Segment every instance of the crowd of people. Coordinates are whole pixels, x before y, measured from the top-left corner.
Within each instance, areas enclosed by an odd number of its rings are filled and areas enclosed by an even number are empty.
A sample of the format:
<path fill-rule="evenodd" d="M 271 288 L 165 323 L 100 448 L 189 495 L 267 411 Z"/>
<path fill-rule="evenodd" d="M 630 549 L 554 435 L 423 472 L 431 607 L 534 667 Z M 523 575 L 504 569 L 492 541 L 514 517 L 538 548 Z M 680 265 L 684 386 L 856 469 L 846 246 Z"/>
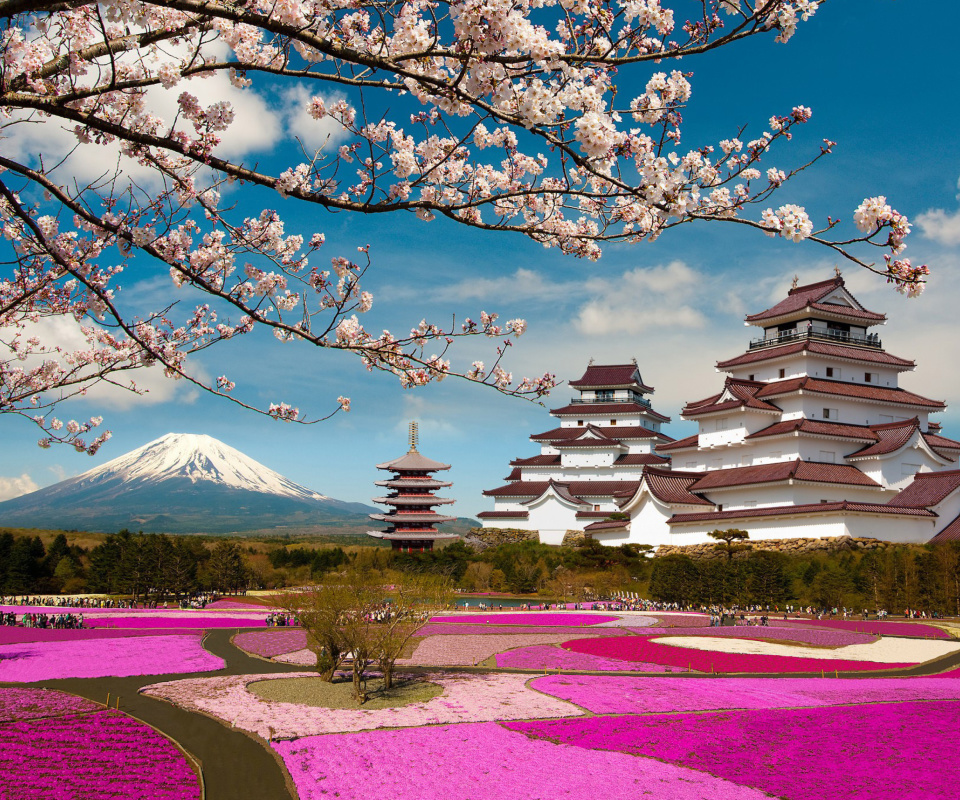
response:
<path fill-rule="evenodd" d="M 63 613 L 51 614 L 32 612 L 23 614 L 19 623 L 15 612 L 5 612 L 0 615 L 0 620 L 4 626 L 12 627 L 17 626 L 28 628 L 51 629 L 80 629 L 84 628 L 83 614 Z"/>
<path fill-rule="evenodd" d="M 130 599 L 116 599 L 104 597 L 68 596 L 6 596 L 0 597 L 0 605 L 9 606 L 33 606 L 63 608 L 104 609 L 112 608 L 125 609 L 156 607 L 156 602 L 151 606 L 141 603 L 137 603 Z"/>

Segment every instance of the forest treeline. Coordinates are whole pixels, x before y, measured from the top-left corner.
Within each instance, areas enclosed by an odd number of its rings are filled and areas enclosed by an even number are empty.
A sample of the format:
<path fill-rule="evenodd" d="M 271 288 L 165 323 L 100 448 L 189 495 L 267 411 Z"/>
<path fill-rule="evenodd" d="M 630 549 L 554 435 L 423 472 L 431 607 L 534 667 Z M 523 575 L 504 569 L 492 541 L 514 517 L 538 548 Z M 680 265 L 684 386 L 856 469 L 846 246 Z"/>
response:
<path fill-rule="evenodd" d="M 718 604 L 757 604 L 884 609 L 897 614 L 908 608 L 960 616 L 960 541 L 931 545 L 891 545 L 871 550 L 792 554 L 718 545 L 717 558 L 695 559 L 683 554 L 652 558 L 642 545 L 605 546 L 589 538 L 577 547 L 554 547 L 531 541 L 504 544 L 477 552 L 460 542 L 426 553 L 399 553 L 383 547 L 292 544 L 283 541 L 215 540 L 121 531 L 92 546 L 71 545 L 62 533 L 45 546 L 40 537 L 0 531 L 0 592 L 4 595 L 90 592 L 173 599 L 203 591 L 229 592 L 314 584 L 344 570 L 359 570 L 392 581 L 413 574 L 442 576 L 460 591 L 529 594 L 560 601 L 582 601 L 628 593 L 656 600 L 694 606 Z"/>

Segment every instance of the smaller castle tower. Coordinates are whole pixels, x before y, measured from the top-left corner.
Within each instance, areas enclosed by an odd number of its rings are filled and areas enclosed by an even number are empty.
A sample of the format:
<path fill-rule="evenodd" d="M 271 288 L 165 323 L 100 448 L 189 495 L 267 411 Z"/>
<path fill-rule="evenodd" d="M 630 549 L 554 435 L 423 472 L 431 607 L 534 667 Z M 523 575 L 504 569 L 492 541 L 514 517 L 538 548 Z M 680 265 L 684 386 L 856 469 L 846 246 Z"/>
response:
<path fill-rule="evenodd" d="M 450 469 L 450 465 L 428 459 L 418 452 L 418 425 L 415 421 L 410 423 L 409 437 L 410 449 L 404 456 L 382 464 L 378 464 L 376 468 L 394 473 L 390 479 L 376 482 L 376 486 L 387 487 L 391 492 L 387 496 L 373 498 L 373 502 L 393 507 L 385 514 L 370 514 L 371 519 L 383 521 L 391 526 L 385 531 L 368 531 L 369 536 L 390 540 L 394 549 L 408 552 L 432 550 L 435 540 L 457 538 L 457 534 L 445 534 L 437 531 L 433 526 L 446 522 L 455 521 L 455 517 L 439 515 L 432 506 L 450 504 L 455 500 L 433 496 L 435 491 L 453 484 L 435 479 L 431 473 Z"/>

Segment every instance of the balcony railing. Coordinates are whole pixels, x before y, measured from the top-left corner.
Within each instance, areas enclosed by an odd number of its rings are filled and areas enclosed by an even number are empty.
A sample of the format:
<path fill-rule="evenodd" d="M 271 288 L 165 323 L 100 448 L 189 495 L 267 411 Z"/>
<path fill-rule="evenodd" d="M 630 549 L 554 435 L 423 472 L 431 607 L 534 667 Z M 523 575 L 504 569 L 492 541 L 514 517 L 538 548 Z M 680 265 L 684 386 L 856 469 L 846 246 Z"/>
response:
<path fill-rule="evenodd" d="M 636 397 L 634 398 L 587 399 L 580 398 L 571 400 L 571 404 L 585 404 L 583 405 L 598 404 L 623 403 L 638 404 L 652 409 L 651 402 L 644 398 Z"/>
<path fill-rule="evenodd" d="M 838 330 L 793 329 L 780 332 L 776 336 L 756 339 L 751 341 L 749 345 L 750 350 L 776 346 L 792 342 L 806 340 L 817 340 L 882 350 L 882 342 L 877 334 L 860 335 Z"/>

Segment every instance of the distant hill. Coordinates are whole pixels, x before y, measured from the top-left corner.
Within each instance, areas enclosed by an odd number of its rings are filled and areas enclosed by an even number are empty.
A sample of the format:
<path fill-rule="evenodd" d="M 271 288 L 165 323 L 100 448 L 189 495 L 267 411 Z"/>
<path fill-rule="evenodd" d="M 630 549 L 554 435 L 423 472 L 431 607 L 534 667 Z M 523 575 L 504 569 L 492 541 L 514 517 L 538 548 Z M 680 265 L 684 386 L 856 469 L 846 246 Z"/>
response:
<path fill-rule="evenodd" d="M 372 506 L 334 499 L 305 488 L 211 436 L 171 433 L 80 475 L 29 494 L 0 503 L 0 525 L 108 532 L 124 529 L 181 534 L 214 534 L 313 530 L 318 533 L 360 533 L 371 527 L 367 515 L 380 510 Z"/>

